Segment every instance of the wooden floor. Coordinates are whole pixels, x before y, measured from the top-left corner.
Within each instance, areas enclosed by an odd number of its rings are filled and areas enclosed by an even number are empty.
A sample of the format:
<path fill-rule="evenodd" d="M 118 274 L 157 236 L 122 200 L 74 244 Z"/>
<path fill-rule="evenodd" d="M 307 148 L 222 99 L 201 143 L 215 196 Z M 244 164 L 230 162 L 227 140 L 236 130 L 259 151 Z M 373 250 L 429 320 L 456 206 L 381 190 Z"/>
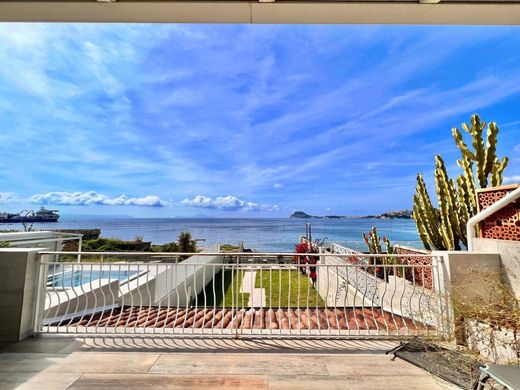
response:
<path fill-rule="evenodd" d="M 62 389 L 121 389 L 128 390 L 149 388 L 158 389 L 404 389 L 444 389 L 450 386 L 419 368 L 397 358 L 394 360 L 383 352 L 396 345 L 396 342 L 368 340 L 316 340 L 312 341 L 294 340 L 282 340 L 178 339 L 155 337 L 94 337 L 72 338 L 46 336 L 15 344 L 0 345 L 0 389 Z"/>

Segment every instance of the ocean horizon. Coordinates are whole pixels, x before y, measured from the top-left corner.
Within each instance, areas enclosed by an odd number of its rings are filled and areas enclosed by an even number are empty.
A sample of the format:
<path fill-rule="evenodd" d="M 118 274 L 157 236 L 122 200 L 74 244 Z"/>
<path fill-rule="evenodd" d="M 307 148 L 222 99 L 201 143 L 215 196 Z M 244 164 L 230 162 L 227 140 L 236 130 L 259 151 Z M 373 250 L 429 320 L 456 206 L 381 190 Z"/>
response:
<path fill-rule="evenodd" d="M 154 244 L 162 244 L 175 241 L 181 231 L 190 231 L 193 237 L 200 241 L 201 246 L 210 245 L 216 243 L 236 245 L 243 241 L 244 247 L 259 251 L 292 251 L 300 236 L 305 235 L 305 224 L 310 223 L 312 227 L 313 239 L 322 239 L 355 249 L 367 249 L 362 240 L 362 233 L 367 232 L 375 225 L 381 236 L 387 236 L 393 244 L 399 244 L 423 249 L 413 219 L 302 219 L 280 218 L 146 218 L 101 216 L 97 217 L 71 217 L 65 216 L 55 223 L 34 223 L 33 228 L 39 230 L 74 229 L 100 229 L 102 237 L 129 240 L 139 237 Z M 1 229 L 22 229 L 21 224 L 4 224 Z"/>

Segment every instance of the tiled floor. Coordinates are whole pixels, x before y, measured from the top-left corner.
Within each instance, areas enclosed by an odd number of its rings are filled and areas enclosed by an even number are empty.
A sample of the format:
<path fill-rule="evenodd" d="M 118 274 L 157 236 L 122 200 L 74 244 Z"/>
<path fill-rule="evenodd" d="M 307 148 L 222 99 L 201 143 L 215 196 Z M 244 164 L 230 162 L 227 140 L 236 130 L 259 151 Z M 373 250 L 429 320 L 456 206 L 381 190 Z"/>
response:
<path fill-rule="evenodd" d="M 71 332 L 76 332 L 78 327 L 87 332 L 94 332 L 94 328 L 108 328 L 125 327 L 133 330 L 145 328 L 149 330 L 155 330 L 160 334 L 163 330 L 170 334 L 183 329 L 211 329 L 215 330 L 224 329 L 229 333 L 233 333 L 238 329 L 242 331 L 266 329 L 288 333 L 309 330 L 334 331 L 339 329 L 345 333 L 354 334 L 359 331 L 364 331 L 368 330 L 391 334 L 407 332 L 412 334 L 425 332 L 426 328 L 419 322 L 374 307 L 364 308 L 336 308 L 332 309 L 320 308 L 315 309 L 255 308 L 237 310 L 228 308 L 220 309 L 205 309 L 201 308 L 179 309 L 159 307 L 141 307 L 137 306 L 118 309 L 111 309 L 75 319 L 53 323 L 50 327 L 51 331 L 57 327 L 66 332 L 69 327 Z"/>
<path fill-rule="evenodd" d="M 398 359 L 394 360 L 384 352 L 396 344 L 388 341 L 352 340 L 335 341 L 329 340 L 282 340 L 178 339 L 155 337 L 112 337 L 69 338 L 63 337 L 42 337 L 15 344 L 0 345 L 0 389 L 72 389 L 122 389 L 127 390 L 148 388 L 159 389 L 409 389 L 442 389 L 451 387 L 417 367 Z"/>

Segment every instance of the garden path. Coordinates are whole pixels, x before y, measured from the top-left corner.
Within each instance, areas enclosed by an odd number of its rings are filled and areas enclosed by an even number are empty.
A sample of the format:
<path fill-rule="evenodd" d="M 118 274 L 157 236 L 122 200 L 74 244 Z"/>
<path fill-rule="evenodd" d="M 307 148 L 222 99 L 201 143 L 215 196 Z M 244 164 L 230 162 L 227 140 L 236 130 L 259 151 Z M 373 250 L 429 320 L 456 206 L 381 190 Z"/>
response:
<path fill-rule="evenodd" d="M 249 293 L 248 307 L 262 307 L 266 306 L 266 296 L 264 288 L 255 288 L 256 275 L 256 271 L 249 271 L 245 272 L 242 280 L 241 293 Z"/>

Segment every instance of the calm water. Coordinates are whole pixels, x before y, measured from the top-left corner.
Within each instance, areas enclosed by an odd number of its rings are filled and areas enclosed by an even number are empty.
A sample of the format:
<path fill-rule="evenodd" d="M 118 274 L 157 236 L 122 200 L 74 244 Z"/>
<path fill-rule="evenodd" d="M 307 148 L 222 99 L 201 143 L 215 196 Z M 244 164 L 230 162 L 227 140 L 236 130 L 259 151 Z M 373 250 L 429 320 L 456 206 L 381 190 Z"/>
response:
<path fill-rule="evenodd" d="M 58 288 L 68 288 L 77 287 L 88 283 L 98 281 L 101 279 L 113 280 L 118 280 L 123 281 L 138 273 L 138 271 L 123 271 L 119 270 L 115 271 L 110 271 L 88 270 L 82 272 L 80 271 L 67 271 L 63 272 L 59 270 L 54 271 L 50 271 L 50 275 L 48 279 L 48 285 Z"/>
<path fill-rule="evenodd" d="M 103 237 L 111 237 L 129 240 L 141 235 L 144 240 L 159 244 L 175 241 L 179 233 L 184 230 L 190 231 L 195 239 L 205 239 L 205 244 L 220 243 L 237 244 L 242 240 L 246 248 L 268 251 L 292 251 L 300 236 L 305 235 L 305 223 L 309 221 L 312 225 L 313 238 L 327 238 L 327 242 L 333 242 L 357 249 L 365 248 L 361 238 L 362 232 L 368 232 L 372 226 L 376 226 L 380 234 L 388 236 L 392 242 L 422 248 L 413 220 L 375 220 L 367 219 L 345 220 L 263 219 L 226 219 L 222 218 L 160 219 L 127 218 L 122 219 L 68 219 L 64 217 L 59 223 L 34 224 L 35 229 L 90 229 L 97 228 L 101 229 Z M 8 229 L 21 228 L 17 225 L 6 225 L 2 227 Z"/>

